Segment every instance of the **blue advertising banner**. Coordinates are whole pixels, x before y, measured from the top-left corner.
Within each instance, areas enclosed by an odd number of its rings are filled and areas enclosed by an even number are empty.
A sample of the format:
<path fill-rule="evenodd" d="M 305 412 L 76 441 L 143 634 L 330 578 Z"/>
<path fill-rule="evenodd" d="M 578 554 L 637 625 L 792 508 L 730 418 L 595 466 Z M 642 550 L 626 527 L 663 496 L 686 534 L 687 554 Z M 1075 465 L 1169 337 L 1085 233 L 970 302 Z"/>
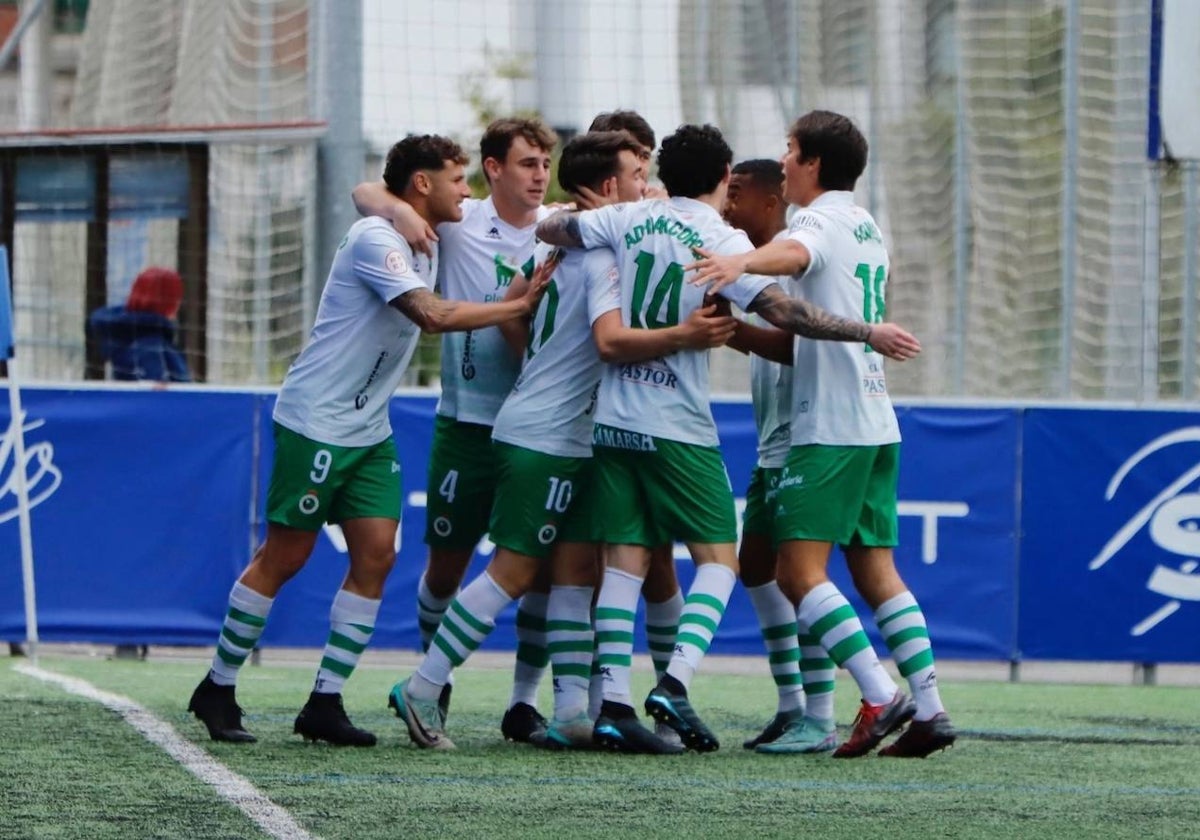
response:
<path fill-rule="evenodd" d="M 1019 632 L 1020 653 L 1029 658 L 1108 659 L 1153 662 L 1200 662 L 1200 470 L 1200 414 L 1184 412 L 1059 409 L 1029 409 L 1025 417 Z"/>
<path fill-rule="evenodd" d="M 29 486 L 41 640 L 127 643 L 212 644 L 220 628 L 231 582 L 248 555 L 252 465 L 249 429 L 254 417 L 254 397 L 244 394 L 155 391 L 81 391 L 28 389 L 23 392 L 26 464 L 15 465 L 12 442 L 15 426 L 6 405 L 0 406 L 0 573 L 0 638 L 23 639 L 25 632 L 13 472 L 23 467 Z"/>
<path fill-rule="evenodd" d="M 1200 415 L 1186 412 L 919 406 L 898 409 L 902 432 L 899 570 L 925 610 L 937 656 L 949 658 L 1063 658 L 1161 662 L 1200 660 Z M 14 474 L 23 467 L 30 488 L 39 615 L 44 640 L 212 645 L 220 626 L 229 589 L 264 534 L 265 499 L 273 453 L 270 395 L 183 389 L 78 390 L 33 388 L 25 391 L 26 464 L 13 463 L 14 420 L 0 409 L 0 638 L 21 639 L 24 632 Z M 395 397 L 390 408 L 401 464 L 404 506 L 398 549 L 374 643 L 383 647 L 416 648 L 415 590 L 424 565 L 425 476 L 436 400 L 427 394 Z M 280 593 L 263 641 L 268 646 L 320 646 L 327 636 L 329 605 L 347 570 L 344 540 L 338 527 L 324 529 L 309 564 Z M 749 404 L 722 401 L 713 407 L 735 495 L 743 495 L 757 454 Z M 713 651 L 757 655 L 763 650 L 754 613 L 742 588 L 736 588 Z M 855 605 L 878 646 L 869 610 L 856 597 L 839 553 L 834 554 L 829 571 Z M 510 650 L 515 643 L 510 609 L 486 646 Z M 676 546 L 678 576 L 686 588 L 694 573 L 683 546 Z M 493 549 L 485 538 L 473 558 L 468 578 L 482 571 Z"/>

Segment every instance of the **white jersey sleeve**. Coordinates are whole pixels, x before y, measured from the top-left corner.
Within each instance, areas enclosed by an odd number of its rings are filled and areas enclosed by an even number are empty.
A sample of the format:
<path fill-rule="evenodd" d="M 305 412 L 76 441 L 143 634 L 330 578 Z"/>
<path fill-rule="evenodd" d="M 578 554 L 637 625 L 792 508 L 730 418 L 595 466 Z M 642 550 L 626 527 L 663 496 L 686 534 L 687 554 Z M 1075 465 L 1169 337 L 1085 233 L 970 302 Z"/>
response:
<path fill-rule="evenodd" d="M 426 284 L 414 271 L 412 250 L 394 230 L 380 226 L 372 226 L 362 231 L 350 244 L 351 271 L 364 285 L 376 294 L 386 303 L 407 292 L 417 289 L 428 289 Z"/>
<path fill-rule="evenodd" d="M 585 248 L 594 248 L 604 246 L 616 250 L 620 247 L 623 241 L 626 227 L 632 208 L 636 207 L 636 203 L 622 203 L 580 212 L 577 219 L 582 240 Z"/>
<path fill-rule="evenodd" d="M 809 210 L 803 210 L 795 214 L 789 226 L 787 238 L 798 242 L 806 247 L 810 256 L 810 263 L 807 271 L 818 274 L 829 264 L 835 244 L 831 241 L 831 227 L 829 221 L 816 212 Z"/>
<path fill-rule="evenodd" d="M 599 248 L 589 253 L 595 255 L 595 259 L 589 261 L 586 281 L 588 285 L 588 314 L 589 324 L 594 324 L 598 318 L 610 311 L 619 311 L 621 306 L 621 293 L 619 269 L 615 256 L 609 248 Z"/>

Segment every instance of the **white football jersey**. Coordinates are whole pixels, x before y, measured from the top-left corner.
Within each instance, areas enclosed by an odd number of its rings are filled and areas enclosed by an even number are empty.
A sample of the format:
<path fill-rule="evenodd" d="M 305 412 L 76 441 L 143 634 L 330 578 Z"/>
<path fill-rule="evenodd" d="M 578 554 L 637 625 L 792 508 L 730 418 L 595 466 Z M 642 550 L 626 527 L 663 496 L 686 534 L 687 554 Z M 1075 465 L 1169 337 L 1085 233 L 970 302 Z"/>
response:
<path fill-rule="evenodd" d="M 791 444 L 878 445 L 900 441 L 898 422 L 886 388 L 882 356 L 862 343 L 806 340 L 802 338 L 795 341 L 791 429 Z M 794 215 L 787 235 L 806 246 L 812 258 L 808 269 L 789 284 L 791 293 L 841 317 L 878 323 L 884 320 L 889 258 L 876 222 L 866 210 L 854 204 L 852 192 L 829 191 Z"/>
<path fill-rule="evenodd" d="M 702 247 L 724 255 L 752 251 L 752 245 L 744 233 L 729 226 L 710 205 L 688 198 L 677 197 L 608 206 L 579 214 L 578 221 L 585 247 L 610 247 L 616 255 L 620 273 L 622 322 L 627 326 L 652 329 L 679 324 L 704 303 L 705 289 L 687 282 L 682 268 L 696 259 L 692 249 Z M 607 365 L 602 378 L 596 422 L 626 430 L 690 444 L 714 446 L 719 442 L 709 403 L 708 350 L 685 350 L 646 362 Z M 719 293 L 743 310 L 774 280 L 746 275 Z"/>
<path fill-rule="evenodd" d="M 384 440 L 392 434 L 387 405 L 402 377 L 418 341 L 421 329 L 388 302 L 409 291 L 433 288 L 437 260 L 415 254 L 388 221 L 371 216 L 352 225 L 335 254 L 307 345 L 288 371 L 275 404 L 273 419 L 293 432 L 323 443 L 342 446 L 371 446 Z"/>
<path fill-rule="evenodd" d="M 750 360 L 751 394 L 756 427 L 758 435 L 758 466 L 765 468 L 782 468 L 785 464 L 791 439 L 790 422 L 792 383 L 792 372 L 790 367 L 751 353 Z M 754 325 L 772 329 L 770 325 L 755 315 L 749 315 L 746 320 Z"/>
<path fill-rule="evenodd" d="M 589 251 L 569 250 L 559 264 L 531 322 L 525 363 L 513 388 L 495 419 L 493 439 L 551 455 L 574 457 L 590 457 L 594 413 L 603 365 L 593 339 L 591 325 L 600 315 L 620 307 L 620 287 L 615 257 L 611 250 L 604 248 Z M 551 249 L 544 245 L 538 247 L 537 263 L 545 260 Z"/>
<path fill-rule="evenodd" d="M 498 216 L 492 198 L 469 199 L 463 203 L 463 220 L 439 225 L 440 265 L 437 281 L 441 295 L 447 299 L 483 303 L 503 300 L 517 272 L 532 274 L 536 224 L 523 228 L 512 227 Z M 441 394 L 436 413 L 465 422 L 492 425 L 498 410 L 511 389 L 520 370 L 521 360 L 506 343 L 497 326 L 465 332 L 449 332 L 442 335 Z M 539 210 L 539 220 L 549 212 Z"/>

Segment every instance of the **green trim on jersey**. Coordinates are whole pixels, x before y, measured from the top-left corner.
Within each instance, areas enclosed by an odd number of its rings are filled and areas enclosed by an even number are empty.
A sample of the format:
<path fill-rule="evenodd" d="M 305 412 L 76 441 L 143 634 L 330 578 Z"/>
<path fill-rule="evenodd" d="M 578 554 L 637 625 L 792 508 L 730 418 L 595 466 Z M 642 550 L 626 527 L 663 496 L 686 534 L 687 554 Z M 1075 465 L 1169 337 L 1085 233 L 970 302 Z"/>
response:
<path fill-rule="evenodd" d="M 331 445 L 311 440 L 275 422 L 274 429 L 275 454 L 267 498 L 267 522 L 308 531 L 318 531 L 325 522 L 337 523 L 364 517 L 379 517 L 399 520 L 401 512 L 401 491 L 400 470 L 393 437 L 371 446 L 353 447 Z"/>
<path fill-rule="evenodd" d="M 736 542 L 736 519 L 732 491 L 719 448 L 678 442 L 596 424 L 593 442 L 595 455 L 594 509 L 603 517 L 600 527 L 603 542 L 655 546 L 674 540 L 711 544 Z"/>
<path fill-rule="evenodd" d="M 551 455 L 500 442 L 494 442 L 497 475 L 495 499 L 490 518 L 490 539 L 497 545 L 526 556 L 541 559 L 547 557 L 575 508 L 577 491 L 589 480 L 592 459 Z"/>
<path fill-rule="evenodd" d="M 488 516 L 492 508 L 496 479 L 496 463 L 491 438 L 491 426 L 462 422 L 436 414 L 427 478 L 426 525 L 425 542 L 432 547 L 452 549 L 473 548 L 488 530 Z"/>
<path fill-rule="evenodd" d="M 843 446 L 809 445 L 792 447 L 779 481 L 775 522 L 777 543 L 787 540 L 809 540 L 870 547 L 893 547 L 898 544 L 897 495 L 899 443 L 876 446 Z"/>
<path fill-rule="evenodd" d="M 767 468 L 757 465 L 753 470 L 746 494 L 746 504 L 743 515 L 743 535 L 752 534 L 773 538 L 777 487 L 783 468 Z"/>

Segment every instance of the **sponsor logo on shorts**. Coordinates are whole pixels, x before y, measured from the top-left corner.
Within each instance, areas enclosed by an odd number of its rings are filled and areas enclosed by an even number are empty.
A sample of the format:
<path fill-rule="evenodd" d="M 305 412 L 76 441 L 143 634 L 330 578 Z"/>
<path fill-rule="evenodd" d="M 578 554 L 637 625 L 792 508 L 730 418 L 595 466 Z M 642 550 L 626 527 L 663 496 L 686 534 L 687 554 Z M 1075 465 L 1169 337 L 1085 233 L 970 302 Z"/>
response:
<path fill-rule="evenodd" d="M 552 524 L 546 524 L 538 531 L 537 538 L 540 544 L 545 545 L 550 545 L 555 539 L 557 535 L 557 528 Z"/>
<path fill-rule="evenodd" d="M 442 537 L 446 537 L 450 535 L 452 531 L 452 524 L 448 518 L 444 516 L 438 516 L 433 522 L 433 529 L 436 534 Z"/>
<path fill-rule="evenodd" d="M 310 490 L 299 499 L 298 507 L 301 512 L 306 515 L 311 515 L 317 512 L 320 506 L 319 498 L 315 491 Z"/>
<path fill-rule="evenodd" d="M 784 473 L 779 482 L 776 489 L 776 494 L 780 491 L 788 487 L 797 486 L 803 486 L 805 479 L 803 474 L 795 475 L 790 475 Z"/>
<path fill-rule="evenodd" d="M 596 425 L 593 432 L 593 444 L 607 447 L 649 452 L 657 451 L 653 436 L 646 434 L 625 431 Z"/>
<path fill-rule="evenodd" d="M 391 473 L 396 474 L 401 472 L 401 465 L 397 462 L 393 461 L 391 465 Z"/>
<path fill-rule="evenodd" d="M 405 258 L 399 251 L 393 250 L 386 255 L 384 262 L 386 267 L 391 273 L 398 274 L 402 274 L 407 272 L 409 268 L 408 264 Z"/>

